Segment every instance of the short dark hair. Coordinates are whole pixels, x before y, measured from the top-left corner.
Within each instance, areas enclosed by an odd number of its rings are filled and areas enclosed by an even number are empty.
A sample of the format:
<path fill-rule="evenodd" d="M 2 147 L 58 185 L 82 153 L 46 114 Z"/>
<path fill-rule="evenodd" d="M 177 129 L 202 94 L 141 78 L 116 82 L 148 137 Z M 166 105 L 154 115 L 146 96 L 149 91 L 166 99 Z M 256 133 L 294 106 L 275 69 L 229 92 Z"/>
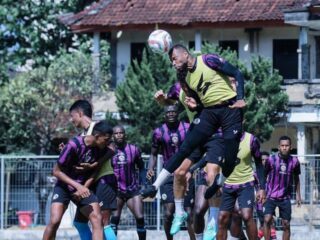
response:
<path fill-rule="evenodd" d="M 125 128 L 121 125 L 117 125 L 112 128 L 114 129 L 118 128 L 121 129 L 125 134 Z"/>
<path fill-rule="evenodd" d="M 171 61 L 173 50 L 176 49 L 183 50 L 187 52 L 188 54 L 189 52 L 189 51 L 184 45 L 180 44 L 176 44 L 172 46 L 168 53 L 170 59 Z"/>
<path fill-rule="evenodd" d="M 101 134 L 108 134 L 112 135 L 113 133 L 113 128 L 108 123 L 106 120 L 102 120 L 102 121 L 97 122 L 94 126 L 92 133 L 92 135 Z"/>
<path fill-rule="evenodd" d="M 90 103 L 88 102 L 90 101 L 85 100 L 81 99 L 83 100 L 78 100 L 73 103 L 69 110 L 69 112 L 76 110 L 81 110 L 85 116 L 90 117 L 88 118 L 92 118 L 92 107 Z"/>
<path fill-rule="evenodd" d="M 263 155 L 270 156 L 270 153 L 266 151 L 262 151 L 261 153 L 261 157 Z"/>
<path fill-rule="evenodd" d="M 279 143 L 283 140 L 288 140 L 291 146 L 291 138 L 287 136 L 283 135 L 285 136 L 281 136 L 279 139 Z"/>
<path fill-rule="evenodd" d="M 178 112 L 178 106 L 175 104 L 171 104 L 173 105 L 169 105 L 164 107 L 164 111 L 165 113 L 170 112 Z"/>

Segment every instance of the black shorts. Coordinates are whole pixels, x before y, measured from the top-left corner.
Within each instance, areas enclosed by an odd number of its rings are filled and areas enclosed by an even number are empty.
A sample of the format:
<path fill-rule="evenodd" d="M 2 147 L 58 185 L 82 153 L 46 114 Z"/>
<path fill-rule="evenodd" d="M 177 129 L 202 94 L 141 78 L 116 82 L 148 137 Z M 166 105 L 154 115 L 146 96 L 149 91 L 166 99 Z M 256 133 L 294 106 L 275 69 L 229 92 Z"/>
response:
<path fill-rule="evenodd" d="M 172 176 L 161 186 L 160 187 L 160 191 L 161 199 L 162 203 L 166 204 L 167 203 L 174 203 L 173 181 L 173 178 Z M 189 182 L 189 191 L 187 191 L 185 196 L 184 199 L 184 207 L 193 207 L 194 203 L 195 191 L 194 179 L 192 177 Z"/>
<path fill-rule="evenodd" d="M 279 209 L 280 218 L 290 221 L 291 220 L 291 216 L 292 210 L 291 203 L 290 199 L 280 200 L 275 200 L 268 198 L 264 205 L 264 212 L 263 210 L 264 215 L 274 215 L 276 207 L 280 208 Z"/>
<path fill-rule="evenodd" d="M 119 198 L 126 202 L 127 201 L 131 198 L 135 197 L 136 196 L 140 195 L 139 189 L 136 189 L 138 190 L 124 192 L 118 191 L 117 196 Z"/>
<path fill-rule="evenodd" d="M 244 184 L 234 186 L 226 185 L 223 187 L 222 194 L 222 198 L 221 202 L 220 211 L 222 211 L 233 212 L 235 205 L 236 201 L 238 200 L 239 207 L 240 209 L 247 208 L 253 208 L 255 203 L 254 186 L 253 182 L 249 182 Z"/>
<path fill-rule="evenodd" d="M 117 204 L 116 200 L 117 194 L 117 186 L 116 177 L 113 175 L 107 175 L 102 177 L 101 177 L 98 181 L 95 187 L 95 193 L 98 199 L 99 199 L 99 203 L 101 210 L 113 210 L 117 209 Z"/>
<path fill-rule="evenodd" d="M 214 136 L 210 138 L 206 144 L 202 147 L 198 147 L 197 149 L 192 152 L 188 158 L 194 163 L 199 162 L 205 153 L 206 162 L 217 164 L 219 165 L 220 161 L 223 159 L 224 153 L 224 142 L 223 137 L 218 134 L 215 134 Z"/>
<path fill-rule="evenodd" d="M 196 176 L 196 186 L 204 185 L 207 186 L 206 176 L 206 172 L 202 169 L 199 171 L 198 172 Z"/>
<path fill-rule="evenodd" d="M 53 193 L 51 203 L 61 203 L 68 207 L 69 204 L 71 200 L 76 206 L 81 208 L 81 207 L 89 205 L 93 203 L 97 203 L 99 202 L 97 197 L 96 196 L 92 191 L 90 195 L 91 196 L 82 199 L 79 201 L 78 201 L 72 196 L 73 192 L 70 192 L 67 188 L 67 187 L 56 185 L 53 190 Z"/>

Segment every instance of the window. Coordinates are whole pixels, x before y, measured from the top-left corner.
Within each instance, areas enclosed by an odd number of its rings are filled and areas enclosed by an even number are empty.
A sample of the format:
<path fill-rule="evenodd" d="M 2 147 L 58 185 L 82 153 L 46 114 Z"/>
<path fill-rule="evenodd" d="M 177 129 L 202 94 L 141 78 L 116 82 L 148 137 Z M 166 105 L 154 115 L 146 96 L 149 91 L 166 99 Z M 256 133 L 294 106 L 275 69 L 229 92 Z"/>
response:
<path fill-rule="evenodd" d="M 137 58 L 138 63 L 140 63 L 142 59 L 143 51 L 146 46 L 146 44 L 144 43 L 131 43 L 131 64 L 135 58 L 136 60 Z"/>
<path fill-rule="evenodd" d="M 284 79 L 297 79 L 298 77 L 298 56 L 297 52 L 298 46 L 298 40 L 294 39 L 285 39 L 281 40 L 273 40 L 273 68 L 279 70 L 280 75 L 282 75 Z"/>
<path fill-rule="evenodd" d="M 219 47 L 220 47 L 225 50 L 230 49 L 231 51 L 235 51 L 237 52 L 237 56 L 239 56 L 239 41 L 237 40 L 228 40 L 226 41 L 219 41 Z"/>

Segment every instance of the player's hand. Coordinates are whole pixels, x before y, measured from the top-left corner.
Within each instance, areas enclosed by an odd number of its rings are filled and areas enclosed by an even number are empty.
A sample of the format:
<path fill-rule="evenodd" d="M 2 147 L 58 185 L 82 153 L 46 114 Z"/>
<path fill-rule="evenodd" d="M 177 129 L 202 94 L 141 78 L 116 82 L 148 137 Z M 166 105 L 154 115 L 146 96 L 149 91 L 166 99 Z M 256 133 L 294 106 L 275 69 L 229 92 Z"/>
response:
<path fill-rule="evenodd" d="M 297 194 L 296 198 L 297 206 L 300 207 L 301 207 L 301 196 Z"/>
<path fill-rule="evenodd" d="M 151 169 L 150 169 L 147 171 L 146 178 L 150 181 L 155 174 L 153 170 Z"/>
<path fill-rule="evenodd" d="M 160 104 L 164 102 L 167 98 L 166 94 L 162 91 L 164 90 L 159 90 L 154 94 L 154 98 L 159 104 L 160 102 Z"/>
<path fill-rule="evenodd" d="M 81 198 L 85 198 L 90 196 L 90 194 L 91 194 L 89 189 L 81 185 L 77 188 L 78 194 L 79 196 L 80 194 Z"/>
<path fill-rule="evenodd" d="M 266 200 L 266 195 L 265 190 L 262 189 L 258 191 L 256 195 L 256 198 L 258 202 L 264 204 Z"/>
<path fill-rule="evenodd" d="M 75 169 L 79 172 L 83 172 L 91 170 L 96 166 L 96 164 L 84 163 L 80 163 L 80 165 L 76 166 Z"/>
<path fill-rule="evenodd" d="M 197 103 L 195 99 L 191 97 L 187 97 L 186 95 L 184 103 L 188 106 L 189 109 L 193 110 L 197 108 Z"/>
<path fill-rule="evenodd" d="M 61 151 L 62 153 L 63 148 L 64 150 L 65 144 L 64 143 L 60 143 L 58 148 L 60 153 Z"/>
<path fill-rule="evenodd" d="M 237 100 L 234 104 L 229 106 L 229 108 L 244 108 L 246 105 L 245 101 L 242 99 L 241 100 Z"/>

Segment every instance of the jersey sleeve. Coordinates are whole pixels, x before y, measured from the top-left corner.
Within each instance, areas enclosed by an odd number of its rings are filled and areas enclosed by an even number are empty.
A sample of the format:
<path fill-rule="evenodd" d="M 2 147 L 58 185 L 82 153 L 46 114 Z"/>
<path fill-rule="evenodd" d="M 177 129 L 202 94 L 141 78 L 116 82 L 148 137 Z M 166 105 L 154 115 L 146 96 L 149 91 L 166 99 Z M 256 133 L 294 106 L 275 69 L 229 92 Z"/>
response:
<path fill-rule="evenodd" d="M 254 158 L 260 158 L 261 156 L 260 147 L 260 143 L 258 139 L 254 136 L 252 134 L 252 138 L 250 140 L 250 145 L 251 153 Z"/>
<path fill-rule="evenodd" d="M 158 149 L 159 149 L 160 145 L 161 137 L 161 132 L 158 128 L 153 131 L 152 142 L 152 147 Z"/>
<path fill-rule="evenodd" d="M 172 86 L 171 86 L 167 94 L 167 97 L 170 99 L 179 101 L 177 100 L 179 100 L 179 96 L 181 88 L 181 87 L 180 83 L 176 83 Z"/>
<path fill-rule="evenodd" d="M 62 151 L 57 162 L 59 166 L 65 167 L 65 166 L 69 165 L 72 161 L 72 159 L 76 158 L 76 147 L 71 143 L 73 142 L 69 141 Z"/>
<path fill-rule="evenodd" d="M 294 171 L 294 175 L 296 175 L 296 176 L 301 174 L 301 170 L 300 163 L 298 159 L 296 159 L 296 163 L 294 169 L 293 173 Z"/>

